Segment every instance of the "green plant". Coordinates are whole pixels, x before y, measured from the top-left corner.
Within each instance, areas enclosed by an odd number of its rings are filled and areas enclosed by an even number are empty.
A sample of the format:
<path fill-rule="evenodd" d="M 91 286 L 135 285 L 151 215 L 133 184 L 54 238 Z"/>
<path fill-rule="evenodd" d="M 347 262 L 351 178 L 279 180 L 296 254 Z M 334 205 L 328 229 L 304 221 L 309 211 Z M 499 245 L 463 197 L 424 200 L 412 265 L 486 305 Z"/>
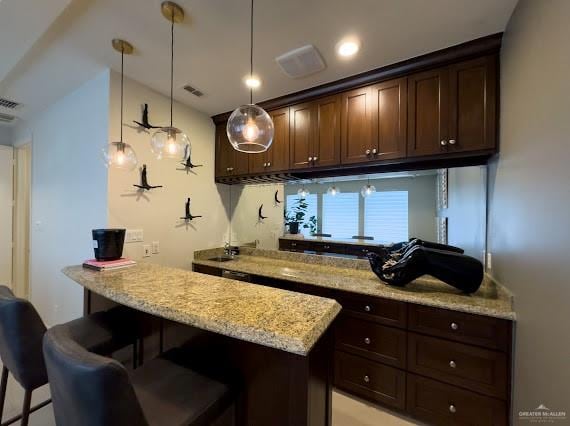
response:
<path fill-rule="evenodd" d="M 317 217 L 313 215 L 306 220 L 306 217 L 308 208 L 308 204 L 304 198 L 298 198 L 291 207 L 284 212 L 284 218 L 286 224 L 294 223 L 298 223 L 305 229 L 309 229 L 311 234 L 317 233 Z"/>

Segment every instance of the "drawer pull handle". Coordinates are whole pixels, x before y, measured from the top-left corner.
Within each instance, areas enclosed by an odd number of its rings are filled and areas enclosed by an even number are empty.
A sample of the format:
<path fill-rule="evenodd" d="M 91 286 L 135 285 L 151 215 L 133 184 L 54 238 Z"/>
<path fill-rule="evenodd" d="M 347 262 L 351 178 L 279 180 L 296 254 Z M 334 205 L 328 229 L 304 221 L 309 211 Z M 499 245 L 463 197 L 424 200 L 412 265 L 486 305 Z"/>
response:
<path fill-rule="evenodd" d="M 449 365 L 450 367 L 455 369 L 457 365 L 456 365 L 455 361 L 451 360 L 449 363 Z"/>
<path fill-rule="evenodd" d="M 364 343 L 368 345 L 371 343 L 370 337 L 369 339 L 367 336 L 364 340 Z"/>
<path fill-rule="evenodd" d="M 368 375 L 365 375 L 363 379 L 365 383 L 369 383 L 370 381 L 370 379 Z"/>
<path fill-rule="evenodd" d="M 364 310 L 365 312 L 369 312 L 371 311 L 371 307 L 369 305 L 365 305 Z"/>
<path fill-rule="evenodd" d="M 456 413 L 457 409 L 456 408 L 452 403 L 449 407 L 449 411 L 452 413 Z"/>
<path fill-rule="evenodd" d="M 457 330 L 459 329 L 459 325 L 457 323 L 453 322 L 450 325 L 451 329 L 453 330 Z"/>

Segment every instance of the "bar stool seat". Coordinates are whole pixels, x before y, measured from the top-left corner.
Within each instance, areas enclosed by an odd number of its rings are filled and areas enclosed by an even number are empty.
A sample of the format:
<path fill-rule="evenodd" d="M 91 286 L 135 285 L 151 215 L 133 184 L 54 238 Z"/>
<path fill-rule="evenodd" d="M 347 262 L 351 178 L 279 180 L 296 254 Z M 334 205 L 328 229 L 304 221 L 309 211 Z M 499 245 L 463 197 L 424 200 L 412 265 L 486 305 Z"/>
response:
<path fill-rule="evenodd" d="M 183 367 L 163 357 L 152 360 L 130 373 L 117 361 L 89 352 L 75 342 L 66 327 L 56 326 L 46 332 L 43 343 L 43 350 L 48 374 L 57 426 L 104 426 L 145 425 L 176 426 L 185 425 L 198 426 L 217 425 L 229 426 L 234 424 L 233 393 L 230 386 Z"/>

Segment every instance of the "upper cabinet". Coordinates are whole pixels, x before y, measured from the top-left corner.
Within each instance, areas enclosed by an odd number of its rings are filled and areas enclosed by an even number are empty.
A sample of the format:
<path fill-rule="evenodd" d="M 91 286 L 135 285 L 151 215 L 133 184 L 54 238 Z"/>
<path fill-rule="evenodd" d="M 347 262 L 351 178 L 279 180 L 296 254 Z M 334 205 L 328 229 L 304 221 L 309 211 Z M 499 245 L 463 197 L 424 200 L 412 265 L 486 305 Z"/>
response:
<path fill-rule="evenodd" d="M 412 156 L 433 155 L 494 149 L 496 145 L 496 106 L 497 100 L 496 91 L 497 81 L 495 56 L 489 56 L 459 63 L 447 67 L 415 74 L 408 78 L 408 155 Z"/>
<path fill-rule="evenodd" d="M 301 169 L 317 167 L 334 166 L 340 164 L 340 132 L 341 126 L 340 121 L 341 113 L 340 96 L 337 95 L 290 107 L 290 169 Z"/>
<path fill-rule="evenodd" d="M 491 155 L 497 152 L 498 46 L 497 38 L 490 37 L 474 44 L 481 49 L 479 57 L 474 54 L 473 44 L 467 44 L 462 56 L 453 56 L 448 49 L 439 54 L 436 61 L 431 62 L 424 57 L 412 66 L 408 61 L 395 72 L 393 65 L 372 84 L 362 84 L 371 80 L 369 74 L 354 77 L 352 89 L 345 79 L 340 81 L 338 90 L 315 89 L 315 93 L 328 93 L 299 103 L 297 99 L 308 99 L 306 93 L 290 95 L 268 103 L 274 106 L 286 105 L 282 108 L 269 111 L 275 125 L 275 136 L 271 148 L 264 154 L 241 154 L 233 150 L 227 141 L 224 123 L 217 132 L 217 162 L 216 177 L 227 182 L 243 180 L 244 175 L 252 175 L 251 182 L 288 178 L 292 175 L 301 178 L 353 173 L 371 173 L 387 170 L 407 169 L 413 162 L 413 168 L 453 167 L 464 164 L 484 164 Z M 388 75 L 398 78 L 384 78 Z"/>
<path fill-rule="evenodd" d="M 216 126 L 216 156 L 215 160 L 216 166 L 216 177 L 226 177 L 244 175 L 248 174 L 249 170 L 249 161 L 248 156 L 250 155 L 235 150 L 229 141 L 226 131 L 226 124 L 220 124 Z"/>
<path fill-rule="evenodd" d="M 289 152 L 290 148 L 289 133 L 289 108 L 284 108 L 268 112 L 273 121 L 274 127 L 274 136 L 273 141 L 269 149 L 265 153 L 252 154 L 248 154 L 249 160 L 249 173 L 274 173 L 289 170 Z"/>

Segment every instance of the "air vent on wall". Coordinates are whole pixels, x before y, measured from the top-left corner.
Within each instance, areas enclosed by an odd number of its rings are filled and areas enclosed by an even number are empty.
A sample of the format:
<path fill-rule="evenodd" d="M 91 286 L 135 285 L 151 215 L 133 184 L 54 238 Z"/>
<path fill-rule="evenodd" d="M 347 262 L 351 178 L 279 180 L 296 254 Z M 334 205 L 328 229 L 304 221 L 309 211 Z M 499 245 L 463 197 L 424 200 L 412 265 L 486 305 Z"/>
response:
<path fill-rule="evenodd" d="M 14 116 L 6 114 L 0 113 L 0 122 L 9 123 L 13 122 L 15 118 Z"/>
<path fill-rule="evenodd" d="M 185 85 L 183 88 L 190 93 L 198 97 L 201 97 L 205 94 L 199 90 L 189 85 Z"/>
<path fill-rule="evenodd" d="M 20 104 L 14 101 L 3 98 L 0 98 L 0 107 L 2 107 L 8 109 L 15 109 L 20 106 Z"/>
<path fill-rule="evenodd" d="M 275 60 L 287 76 L 294 78 L 304 77 L 322 70 L 326 67 L 324 62 L 321 56 L 314 46 L 310 45 L 308 45 L 298 48 L 279 56 Z"/>

